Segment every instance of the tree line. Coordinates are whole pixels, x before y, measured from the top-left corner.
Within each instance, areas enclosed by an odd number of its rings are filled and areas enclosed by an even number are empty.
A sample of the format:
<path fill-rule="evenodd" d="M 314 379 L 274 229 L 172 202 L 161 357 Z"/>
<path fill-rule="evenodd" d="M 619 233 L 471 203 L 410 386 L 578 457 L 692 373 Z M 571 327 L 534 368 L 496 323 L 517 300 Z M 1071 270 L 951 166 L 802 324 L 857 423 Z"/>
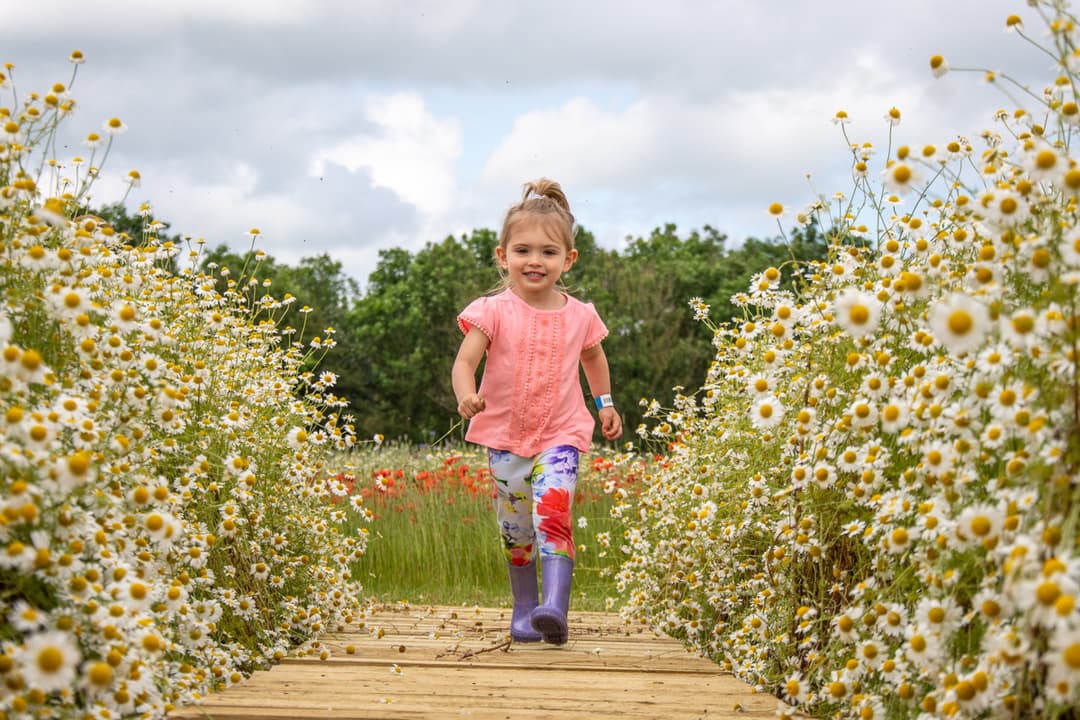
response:
<path fill-rule="evenodd" d="M 331 326 L 337 346 L 323 358 L 317 369 L 337 374 L 337 394 L 348 400 L 359 437 L 379 435 L 415 442 L 462 438 L 449 371 L 461 339 L 455 317 L 472 299 L 494 290 L 499 278 L 493 261 L 497 232 L 478 228 L 461 237 L 449 236 L 414 252 L 399 248 L 382 250 L 363 290 L 340 262 L 325 254 L 302 258 L 296 266 L 280 263 L 270 256 L 235 252 L 222 245 L 202 253 L 200 266 L 228 267 L 232 278 L 244 270 L 278 299 L 290 295 L 297 300 L 284 309 L 285 323 L 303 329 L 306 341 Z M 691 391 L 701 383 L 713 355 L 711 333 L 696 320 L 688 301 L 697 296 L 710 306 L 711 319 L 719 322 L 739 314 L 729 298 L 747 289 L 751 276 L 771 266 L 826 256 L 826 240 L 811 226 L 794 231 L 789 239 L 749 239 L 731 248 L 725 235 L 710 226 L 681 235 L 674 224 L 668 224 L 643 237 L 630 239 L 622 250 L 601 248 L 590 231 L 580 228 L 576 240 L 580 258 L 562 280 L 577 298 L 594 303 L 610 332 L 604 344 L 611 371 L 613 394 L 630 432 L 642 421 L 641 399 L 669 401 L 676 386 Z M 120 205 L 101 209 L 98 214 L 134 237 L 142 218 L 130 218 Z"/>

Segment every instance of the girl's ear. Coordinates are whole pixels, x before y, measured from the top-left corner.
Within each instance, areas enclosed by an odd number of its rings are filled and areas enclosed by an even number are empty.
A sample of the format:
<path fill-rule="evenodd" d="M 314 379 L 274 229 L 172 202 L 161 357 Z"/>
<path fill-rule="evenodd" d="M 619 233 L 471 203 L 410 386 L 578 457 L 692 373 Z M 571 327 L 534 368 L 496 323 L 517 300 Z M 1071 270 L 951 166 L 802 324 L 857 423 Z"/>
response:
<path fill-rule="evenodd" d="M 505 250 L 502 246 L 496 246 L 495 251 L 496 257 L 499 264 L 502 269 L 507 269 L 507 262 Z"/>
<path fill-rule="evenodd" d="M 564 265 L 563 272 L 567 272 L 572 266 L 576 260 L 578 256 L 578 252 L 576 248 L 568 251 Z"/>

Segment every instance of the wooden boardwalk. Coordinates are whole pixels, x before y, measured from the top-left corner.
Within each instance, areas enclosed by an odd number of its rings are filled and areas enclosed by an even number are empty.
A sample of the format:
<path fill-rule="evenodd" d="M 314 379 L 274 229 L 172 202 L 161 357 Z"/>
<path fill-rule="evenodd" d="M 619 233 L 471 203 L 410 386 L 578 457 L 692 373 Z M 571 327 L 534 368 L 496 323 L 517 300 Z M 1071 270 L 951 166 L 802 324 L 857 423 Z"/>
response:
<path fill-rule="evenodd" d="M 570 642 L 564 646 L 508 643 L 509 609 L 400 606 L 378 608 L 367 620 L 367 627 L 351 633 L 323 636 L 318 650 L 329 650 L 329 658 L 296 656 L 206 699 L 202 705 L 179 708 L 169 718 L 268 719 L 440 720 L 462 717 L 496 720 L 639 718 L 653 720 L 715 720 L 775 717 L 776 699 L 756 693 L 707 660 L 691 655 L 672 639 L 657 637 L 645 627 L 625 625 L 616 614 L 570 611 Z"/>

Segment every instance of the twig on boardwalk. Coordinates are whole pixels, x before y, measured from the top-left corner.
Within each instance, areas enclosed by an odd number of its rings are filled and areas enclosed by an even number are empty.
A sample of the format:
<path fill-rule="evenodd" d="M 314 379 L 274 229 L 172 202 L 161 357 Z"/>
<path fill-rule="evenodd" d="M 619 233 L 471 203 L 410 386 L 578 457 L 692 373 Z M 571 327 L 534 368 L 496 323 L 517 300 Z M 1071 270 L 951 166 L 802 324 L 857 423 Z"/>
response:
<path fill-rule="evenodd" d="M 512 640 L 507 640 L 499 644 L 477 650 L 469 650 L 461 654 L 459 660 L 465 660 L 490 652 L 497 650 L 508 651 L 512 643 Z M 457 649 L 455 648 L 439 654 L 435 656 L 438 660 L 447 655 L 453 655 L 457 653 Z"/>

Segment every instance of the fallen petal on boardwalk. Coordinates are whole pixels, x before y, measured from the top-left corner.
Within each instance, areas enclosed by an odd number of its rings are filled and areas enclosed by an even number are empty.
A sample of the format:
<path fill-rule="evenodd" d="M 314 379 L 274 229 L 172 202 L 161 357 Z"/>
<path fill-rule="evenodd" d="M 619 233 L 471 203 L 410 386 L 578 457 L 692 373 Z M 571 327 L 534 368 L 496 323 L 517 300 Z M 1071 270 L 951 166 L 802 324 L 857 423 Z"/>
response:
<path fill-rule="evenodd" d="M 610 718 L 688 719 L 775 718 L 776 698 L 759 694 L 709 661 L 688 653 L 674 640 L 656 636 L 645 627 L 624 624 L 617 614 L 570 612 L 570 642 L 564 646 L 508 643 L 509 609 L 393 606 L 381 608 L 367 619 L 367 627 L 351 633 L 323 636 L 320 649 L 331 651 L 326 661 L 316 657 L 293 658 L 207 699 L 202 705 L 176 709 L 169 718 L 365 719 L 416 718 L 422 720 L 458 717 L 523 720 L 557 717 L 563 720 Z"/>

